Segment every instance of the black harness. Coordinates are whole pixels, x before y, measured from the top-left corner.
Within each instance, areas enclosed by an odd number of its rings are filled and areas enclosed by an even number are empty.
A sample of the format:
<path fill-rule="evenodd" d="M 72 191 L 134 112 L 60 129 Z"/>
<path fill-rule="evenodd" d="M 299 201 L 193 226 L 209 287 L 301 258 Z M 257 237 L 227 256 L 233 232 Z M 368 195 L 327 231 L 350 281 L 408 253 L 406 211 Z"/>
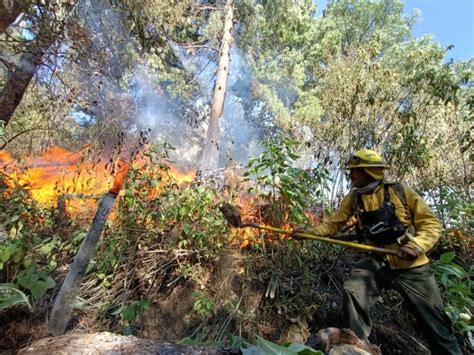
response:
<path fill-rule="evenodd" d="M 355 196 L 357 203 L 355 214 L 360 222 L 356 224 L 356 228 L 357 238 L 360 243 L 367 239 L 376 245 L 381 246 L 394 243 L 404 234 L 408 226 L 405 226 L 398 218 L 395 212 L 395 206 L 390 200 L 389 184 L 384 184 L 384 200 L 380 209 L 372 211 L 365 211 L 362 199 L 359 192 Z"/>

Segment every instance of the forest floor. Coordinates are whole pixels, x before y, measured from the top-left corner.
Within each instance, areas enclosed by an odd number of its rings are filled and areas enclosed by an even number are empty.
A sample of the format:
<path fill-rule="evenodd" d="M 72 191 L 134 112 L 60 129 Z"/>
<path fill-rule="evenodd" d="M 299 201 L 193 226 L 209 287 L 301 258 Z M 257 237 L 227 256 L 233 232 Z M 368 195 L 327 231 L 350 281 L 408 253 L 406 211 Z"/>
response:
<path fill-rule="evenodd" d="M 307 342 L 311 345 L 311 337 L 321 329 L 329 327 L 344 328 L 344 322 L 341 310 L 341 298 L 340 289 L 344 278 L 354 261 L 361 256 L 359 252 L 345 250 L 336 254 L 336 259 L 320 262 L 320 272 L 314 282 L 317 307 L 311 317 L 289 317 L 274 309 L 270 298 L 264 296 L 269 287 L 255 277 L 246 287 L 248 293 L 241 295 L 243 307 L 256 313 L 251 321 L 241 318 L 237 325 L 235 317 L 227 329 L 223 325 L 229 318 L 224 314 L 215 314 L 212 320 L 204 320 L 193 315 L 195 284 L 182 280 L 169 287 L 157 287 L 151 298 L 151 307 L 134 321 L 132 325 L 126 326 L 110 312 L 100 317 L 96 312 L 76 311 L 69 324 L 69 329 L 79 330 L 88 333 L 110 331 L 119 334 L 128 332 L 140 338 L 168 342 L 175 342 L 204 333 L 208 335 L 229 330 L 243 334 L 258 333 L 275 342 Z M 428 354 L 422 337 L 412 315 L 405 309 L 402 299 L 395 291 L 387 290 L 373 309 L 374 328 L 369 341 L 379 346 L 384 354 Z M 15 307 L 0 313 L 0 349 L 14 351 L 29 345 L 36 340 L 49 337 L 48 320 L 54 299 L 52 293 L 30 311 L 25 307 Z M 215 298 L 224 299 L 240 292 L 245 281 L 238 269 L 242 267 L 242 258 L 233 254 L 228 254 L 220 258 L 209 278 L 213 278 L 213 284 L 221 284 L 220 290 L 223 294 Z M 243 329 L 246 325 L 252 328 L 251 332 Z M 225 341 L 215 343 L 224 345 Z"/>

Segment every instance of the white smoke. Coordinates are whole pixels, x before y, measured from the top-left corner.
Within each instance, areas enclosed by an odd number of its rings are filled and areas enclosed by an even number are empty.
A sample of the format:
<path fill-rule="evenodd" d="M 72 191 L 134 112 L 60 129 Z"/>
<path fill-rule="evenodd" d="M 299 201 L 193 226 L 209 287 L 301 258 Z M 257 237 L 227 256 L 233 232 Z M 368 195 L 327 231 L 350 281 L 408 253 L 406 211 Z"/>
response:
<path fill-rule="evenodd" d="M 166 84 L 161 81 L 160 74 L 148 67 L 143 56 L 132 70 L 122 63 L 121 58 L 125 59 L 130 50 L 139 53 L 137 44 L 123 26 L 123 19 L 116 13 L 96 0 L 88 0 L 81 9 L 87 20 L 85 25 L 90 30 L 92 43 L 99 53 L 109 53 L 107 66 L 96 75 L 83 78 L 85 85 L 89 88 L 88 99 L 93 102 L 92 109 L 77 108 L 76 117 L 95 116 L 107 117 L 114 110 L 121 110 L 120 106 L 112 104 L 111 97 L 128 99 L 134 104 L 126 106 L 129 111 L 122 116 L 127 119 L 121 122 L 125 136 L 136 137 L 139 132 L 147 132 L 148 143 L 168 143 L 175 147 L 175 151 L 170 151 L 170 157 L 179 166 L 185 168 L 196 168 L 206 136 L 210 108 L 214 86 L 218 56 L 215 51 L 205 50 L 189 51 L 170 43 L 183 68 L 191 74 L 193 82 L 197 83 L 200 89 L 198 94 L 191 100 L 186 101 L 172 96 L 166 89 Z M 261 137 L 260 130 L 255 122 L 263 107 L 253 98 L 251 88 L 253 76 L 244 54 L 234 45 L 231 51 L 231 62 L 224 111 L 220 124 L 221 134 L 219 163 L 222 168 L 230 164 L 245 165 L 249 157 L 258 155 L 262 149 L 259 144 Z M 113 28 L 116 34 L 112 35 L 107 31 Z M 105 93 L 115 92 L 113 96 Z"/>
<path fill-rule="evenodd" d="M 161 90 L 158 78 L 153 76 L 144 66 L 138 66 L 133 76 L 134 88 L 139 110 L 137 117 L 141 129 L 150 129 L 152 140 L 165 140 L 176 148 L 172 157 L 180 166 L 195 167 L 199 158 L 205 139 L 215 78 L 216 62 L 208 53 L 189 54 L 184 49 L 174 46 L 175 52 L 185 69 L 192 73 L 195 81 L 199 84 L 201 94 L 192 101 L 193 111 L 205 119 L 191 126 L 182 109 L 183 102 L 170 96 Z M 220 123 L 221 133 L 219 166 L 223 167 L 230 164 L 245 165 L 250 157 L 259 153 L 261 149 L 259 145 L 261 138 L 259 131 L 249 118 L 250 113 L 246 113 L 245 100 L 251 99 L 251 71 L 240 50 L 234 46 L 231 53 L 231 64 L 223 116 Z"/>

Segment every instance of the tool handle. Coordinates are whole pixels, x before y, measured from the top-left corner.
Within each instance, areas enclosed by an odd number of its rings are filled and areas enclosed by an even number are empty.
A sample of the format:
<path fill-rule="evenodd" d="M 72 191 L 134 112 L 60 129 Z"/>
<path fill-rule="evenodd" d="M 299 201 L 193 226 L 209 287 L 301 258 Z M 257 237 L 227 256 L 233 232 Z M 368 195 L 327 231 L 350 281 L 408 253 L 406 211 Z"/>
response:
<path fill-rule="evenodd" d="M 113 206 L 116 197 L 115 194 L 109 192 L 105 194 L 100 203 L 91 226 L 81 245 L 80 249 L 76 255 L 68 273 L 56 298 L 51 314 L 49 328 L 54 336 L 58 336 L 64 334 L 77 296 L 79 294 L 81 283 L 93 254 L 96 245 L 99 239 L 108 216 Z"/>
<path fill-rule="evenodd" d="M 396 250 L 394 250 L 368 245 L 356 243 L 329 238 L 316 236 L 311 234 L 303 233 L 294 233 L 291 231 L 285 230 L 278 228 L 251 223 L 241 226 L 244 227 L 252 227 L 272 231 L 288 235 L 295 235 L 302 238 L 306 239 L 315 240 L 332 244 L 340 245 L 344 246 L 358 249 L 370 252 L 375 252 L 379 253 L 392 255 L 397 256 L 398 254 Z"/>

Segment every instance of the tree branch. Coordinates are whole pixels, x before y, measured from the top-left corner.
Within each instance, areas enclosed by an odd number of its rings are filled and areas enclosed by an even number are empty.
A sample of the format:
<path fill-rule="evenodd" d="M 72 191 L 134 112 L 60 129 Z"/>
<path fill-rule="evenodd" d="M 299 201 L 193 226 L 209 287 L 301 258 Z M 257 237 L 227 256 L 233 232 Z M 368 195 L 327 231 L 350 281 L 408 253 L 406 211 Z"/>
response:
<path fill-rule="evenodd" d="M 0 150 L 2 150 L 10 143 L 15 139 L 19 137 L 19 136 L 32 131 L 38 130 L 42 130 L 44 131 L 49 129 L 45 128 L 32 128 L 20 132 L 14 135 L 14 136 L 7 140 L 3 138 L 4 142 L 4 143 L 1 147 L 0 145 Z"/>
<path fill-rule="evenodd" d="M 14 69 L 15 65 L 15 64 L 6 57 L 0 54 L 0 63 L 4 65 L 8 70 L 8 71 L 12 71 Z"/>

